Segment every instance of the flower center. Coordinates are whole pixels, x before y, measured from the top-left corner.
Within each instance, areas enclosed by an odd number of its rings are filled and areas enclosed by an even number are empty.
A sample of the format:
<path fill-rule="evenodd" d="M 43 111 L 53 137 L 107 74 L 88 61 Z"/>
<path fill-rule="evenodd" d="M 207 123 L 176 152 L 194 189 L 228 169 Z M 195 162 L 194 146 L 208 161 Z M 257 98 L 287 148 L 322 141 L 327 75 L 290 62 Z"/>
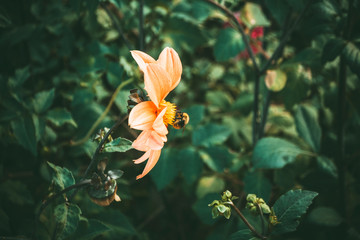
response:
<path fill-rule="evenodd" d="M 160 103 L 159 108 L 160 108 L 159 113 L 166 107 L 167 107 L 165 114 L 163 118 L 163 121 L 166 126 L 174 124 L 173 123 L 175 118 L 176 112 L 176 105 L 172 103 L 168 102 L 164 100 Z"/>

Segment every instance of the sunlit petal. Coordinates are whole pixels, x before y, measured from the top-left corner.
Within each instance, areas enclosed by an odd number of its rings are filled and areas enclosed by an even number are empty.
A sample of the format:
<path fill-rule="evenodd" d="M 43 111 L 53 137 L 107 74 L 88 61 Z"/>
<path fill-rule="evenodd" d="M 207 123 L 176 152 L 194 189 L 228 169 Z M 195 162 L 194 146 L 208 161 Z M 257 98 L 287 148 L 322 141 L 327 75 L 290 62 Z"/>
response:
<path fill-rule="evenodd" d="M 136 178 L 137 180 L 143 177 L 151 171 L 154 166 L 155 166 L 159 159 L 161 152 L 161 150 L 151 150 L 151 152 L 149 158 L 143 171 L 142 174 L 138 175 Z"/>
<path fill-rule="evenodd" d="M 163 148 L 164 144 L 164 142 L 161 136 L 155 131 L 151 131 L 150 135 L 145 144 L 147 146 L 151 149 L 154 150 L 161 150 Z"/>
<path fill-rule="evenodd" d="M 139 159 L 133 160 L 135 164 L 139 164 L 147 160 L 149 157 L 152 150 L 149 150 L 143 154 Z"/>
<path fill-rule="evenodd" d="M 129 115 L 129 119 L 128 121 L 131 128 L 139 130 L 147 130 L 151 129 L 154 122 L 156 118 L 156 108 L 153 102 L 151 101 L 145 101 L 147 102 L 142 102 L 136 105 L 131 111 Z"/>
<path fill-rule="evenodd" d="M 170 76 L 171 82 L 170 87 L 170 91 L 174 89 L 179 83 L 181 78 L 182 70 L 182 64 L 180 59 L 177 53 L 174 49 L 167 47 L 161 52 L 157 61 L 166 71 Z"/>
<path fill-rule="evenodd" d="M 167 128 L 164 123 L 163 118 L 166 112 L 167 108 L 165 107 L 156 118 L 156 119 L 153 123 L 152 128 L 160 135 L 164 135 L 168 134 L 168 132 Z"/>
<path fill-rule="evenodd" d="M 141 132 L 141 133 L 133 143 L 132 146 L 135 149 L 141 151 L 148 151 L 149 149 L 149 148 L 146 143 L 151 135 L 152 130 L 148 130 Z"/>
<path fill-rule="evenodd" d="M 159 107 L 159 103 L 167 96 L 170 91 L 170 85 L 171 81 L 169 75 L 165 70 L 165 69 L 158 64 L 154 63 L 149 63 L 151 64 L 147 64 L 144 74 L 145 89 L 147 92 L 151 100 L 152 100 L 156 107 Z"/>
<path fill-rule="evenodd" d="M 148 63 L 154 63 L 155 61 L 152 57 L 145 53 L 141 51 L 135 50 L 131 51 L 130 51 L 134 59 L 137 63 L 139 67 L 142 72 L 145 72 L 147 62 Z"/>

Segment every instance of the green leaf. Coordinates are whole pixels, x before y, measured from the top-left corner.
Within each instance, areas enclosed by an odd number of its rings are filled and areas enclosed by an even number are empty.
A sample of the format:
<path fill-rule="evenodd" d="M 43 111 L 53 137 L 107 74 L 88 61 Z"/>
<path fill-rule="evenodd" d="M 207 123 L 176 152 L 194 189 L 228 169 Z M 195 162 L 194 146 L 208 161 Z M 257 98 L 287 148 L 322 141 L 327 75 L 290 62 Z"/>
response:
<path fill-rule="evenodd" d="M 229 128 L 225 126 L 216 124 L 210 124 L 212 123 L 196 128 L 192 136 L 192 141 L 193 145 L 198 146 L 210 147 L 211 145 L 224 143 L 223 142 L 230 136 L 231 132 Z"/>
<path fill-rule="evenodd" d="M 75 233 L 72 237 L 71 239 L 78 240 L 84 240 L 93 239 L 97 236 L 104 233 L 109 231 L 111 228 L 102 222 L 95 219 L 89 219 L 86 221 L 80 221 L 80 223 Z"/>
<path fill-rule="evenodd" d="M 216 61 L 226 61 L 234 57 L 239 54 L 239 53 L 245 49 L 245 45 L 242 38 L 241 34 L 232 28 L 227 28 L 222 30 L 221 30 L 218 37 L 214 47 L 214 53 Z"/>
<path fill-rule="evenodd" d="M 352 42 L 348 42 L 345 47 L 342 54 L 344 55 L 345 59 L 351 70 L 353 72 L 359 76 L 360 76 L 360 51 L 358 47 L 354 44 Z"/>
<path fill-rule="evenodd" d="M 152 179 L 155 183 L 157 187 L 158 191 L 164 189 L 167 185 L 171 183 L 174 178 L 175 178 L 179 171 L 178 167 L 177 166 L 177 150 L 172 148 L 167 148 L 163 150 L 162 151 L 162 152 L 159 160 L 155 166 L 150 173 Z"/>
<path fill-rule="evenodd" d="M 253 154 L 252 162 L 253 161 L 254 168 L 259 168 L 270 169 L 281 168 L 287 164 L 293 162 L 298 155 L 306 152 L 295 145 L 285 140 L 278 138 L 270 137 L 266 137 L 268 138 L 263 138 L 257 142 Z"/>
<path fill-rule="evenodd" d="M 20 181 L 7 180 L 0 184 L 0 191 L 2 198 L 5 197 L 11 202 L 20 206 L 26 205 L 30 205 L 34 203 L 31 193 L 25 184 Z"/>
<path fill-rule="evenodd" d="M 75 180 L 71 171 L 68 170 L 68 169 L 57 166 L 49 162 L 47 162 L 47 163 L 52 170 L 53 172 L 52 181 L 56 186 L 58 189 L 56 190 L 60 191 L 74 184 L 75 184 Z"/>
<path fill-rule="evenodd" d="M 244 177 L 244 189 L 245 193 L 250 194 L 254 194 L 261 198 L 263 198 L 265 202 L 269 200 L 271 194 L 272 186 L 269 180 L 259 171 L 255 171 L 253 172 L 247 172 Z"/>
<path fill-rule="evenodd" d="M 110 142 L 105 144 L 104 147 L 103 152 L 125 152 L 133 148 L 132 146 L 132 142 L 130 140 L 123 138 L 119 137 Z"/>
<path fill-rule="evenodd" d="M 248 229 L 244 229 L 240 230 L 232 234 L 231 235 L 229 239 L 230 240 L 249 240 L 253 238 L 252 232 Z"/>
<path fill-rule="evenodd" d="M 230 108 L 231 104 L 232 104 L 233 100 L 229 94 L 223 91 L 210 91 L 206 93 L 206 101 L 212 106 L 214 106 L 220 109 L 220 111 L 223 111 L 229 108 Z"/>
<path fill-rule="evenodd" d="M 77 125 L 75 121 L 73 119 L 71 113 L 67 110 L 63 108 L 55 108 L 57 109 L 53 109 L 47 112 L 46 116 L 45 116 L 47 120 L 51 122 L 56 126 L 58 127 L 61 126 L 66 123 L 70 124 L 76 127 L 77 127 Z"/>
<path fill-rule="evenodd" d="M 196 194 L 199 199 L 210 193 L 219 193 L 225 190 L 225 182 L 222 178 L 215 176 L 204 176 L 199 180 L 196 191 Z"/>
<path fill-rule="evenodd" d="M 11 88 L 15 88 L 19 87 L 30 77 L 29 66 L 26 67 L 21 69 L 17 69 L 15 72 L 15 78 L 10 78 L 9 81 L 9 87 Z"/>
<path fill-rule="evenodd" d="M 43 91 L 36 94 L 32 102 L 34 109 L 35 112 L 39 114 L 44 112 L 49 109 L 53 102 L 55 95 L 55 90 L 53 87 L 51 90 L 47 91 Z"/>
<path fill-rule="evenodd" d="M 288 232 L 295 231 L 299 224 L 299 220 L 302 215 L 306 212 L 313 199 L 319 194 L 311 191 L 304 190 L 298 189 L 300 190 L 291 190 L 286 193 L 279 198 L 275 203 L 273 207 L 279 223 L 274 228 L 273 234 L 280 234 Z"/>
<path fill-rule="evenodd" d="M 97 219 L 101 220 L 103 224 L 104 224 L 109 228 L 111 233 L 116 235 L 127 236 L 132 236 L 136 234 L 136 230 L 129 220 L 127 216 L 126 216 L 118 210 L 112 209 L 113 210 L 109 210 L 111 209 L 103 211 L 97 217 Z"/>
<path fill-rule="evenodd" d="M 336 166 L 334 162 L 330 159 L 324 156 L 317 156 L 317 164 L 320 170 L 321 170 L 331 176 L 335 178 L 338 178 L 338 171 Z"/>
<path fill-rule="evenodd" d="M 241 13 L 241 18 L 246 25 L 250 28 L 262 26 L 267 27 L 265 26 L 270 26 L 270 22 L 268 21 L 266 17 L 263 13 L 261 8 L 260 5 L 253 3 L 247 2 L 243 8 Z"/>
<path fill-rule="evenodd" d="M 254 97 L 252 93 L 246 92 L 241 92 L 235 101 L 232 105 L 231 109 L 239 111 L 242 115 L 246 116 L 247 115 L 251 112 L 253 105 Z"/>
<path fill-rule="evenodd" d="M 211 208 L 207 205 L 214 201 L 214 199 L 218 199 L 219 198 L 219 194 L 217 193 L 210 193 L 212 194 L 208 194 L 202 198 L 197 200 L 193 205 L 192 208 L 200 219 L 204 224 L 210 225 L 216 222 L 216 219 L 213 219 L 212 214 Z"/>
<path fill-rule="evenodd" d="M 12 128 L 14 132 L 14 134 L 19 143 L 26 149 L 30 151 L 34 156 L 37 156 L 37 147 L 36 134 L 34 125 L 33 120 L 32 118 L 28 116 L 23 116 L 25 117 L 14 119 L 11 123 Z"/>
<path fill-rule="evenodd" d="M 300 137 L 304 139 L 312 148 L 314 150 L 317 152 L 321 151 L 320 150 L 321 136 L 321 130 L 320 126 L 318 122 L 318 115 L 315 108 L 311 106 L 300 105 L 297 109 L 295 115 L 295 120 L 296 128 L 298 132 Z"/>
<path fill-rule="evenodd" d="M 286 17 L 290 10 L 287 1 L 281 0 L 265 0 L 265 3 L 271 14 L 275 19 L 279 25 L 280 26 L 282 26 L 286 21 Z"/>
<path fill-rule="evenodd" d="M 10 220 L 6 213 L 0 208 L 0 230 L 2 233 L 3 234 L 9 234 L 11 233 L 10 228 L 10 223 L 9 219 Z"/>
<path fill-rule="evenodd" d="M 335 227 L 339 225 L 340 225 L 343 220 L 343 219 L 339 214 L 337 211 L 332 208 L 326 207 L 317 207 L 310 212 L 308 219 L 311 223 L 322 226 L 331 227 Z"/>
<path fill-rule="evenodd" d="M 268 89 L 274 92 L 278 92 L 282 90 L 285 86 L 286 85 L 287 77 L 285 73 L 283 71 L 279 70 L 267 70 L 265 78 L 265 84 Z"/>
<path fill-rule="evenodd" d="M 236 156 L 229 151 L 229 149 L 223 146 L 214 146 L 209 148 L 204 151 L 201 151 L 200 154 L 203 160 L 208 167 L 212 170 L 218 172 L 223 172 L 231 167 L 232 161 Z"/>
<path fill-rule="evenodd" d="M 322 64 L 323 64 L 329 61 L 333 61 L 336 57 L 340 55 L 344 48 L 346 44 L 346 43 L 343 39 L 336 38 L 328 40 L 323 49 L 321 60 Z"/>
<path fill-rule="evenodd" d="M 188 148 L 181 149 L 178 151 L 177 156 L 177 165 L 183 174 L 185 181 L 187 184 L 191 184 L 198 179 L 200 175 L 202 170 L 203 164 L 199 155 L 196 149 L 192 147 L 186 147 Z"/>
<path fill-rule="evenodd" d="M 79 221 L 81 212 L 80 208 L 76 205 L 71 203 L 62 203 L 64 204 L 60 204 L 55 208 L 54 213 L 57 224 L 56 227 L 57 227 L 56 232 L 57 239 L 64 239 L 68 237 L 76 231 Z"/>

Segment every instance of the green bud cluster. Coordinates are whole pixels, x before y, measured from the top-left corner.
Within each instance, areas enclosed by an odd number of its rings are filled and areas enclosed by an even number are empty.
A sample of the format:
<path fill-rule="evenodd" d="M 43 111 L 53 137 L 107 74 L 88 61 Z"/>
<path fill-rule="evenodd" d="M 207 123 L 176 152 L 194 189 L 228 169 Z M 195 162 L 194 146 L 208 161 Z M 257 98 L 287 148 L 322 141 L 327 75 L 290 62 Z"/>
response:
<path fill-rule="evenodd" d="M 104 129 L 100 129 L 96 134 L 93 139 L 94 141 L 98 141 L 99 142 L 104 138 L 106 134 L 110 129 L 106 127 Z M 109 142 L 114 140 L 113 139 L 111 136 L 112 135 L 109 135 L 108 140 Z"/>
<path fill-rule="evenodd" d="M 248 194 L 246 199 L 247 201 L 246 208 L 250 210 L 251 213 L 258 214 L 259 212 L 259 208 L 262 210 L 263 214 L 270 214 L 271 212 L 270 208 L 262 198 L 256 198 L 258 197 L 254 194 Z"/>
<path fill-rule="evenodd" d="M 228 219 L 230 218 L 231 214 L 231 209 L 230 204 L 233 202 L 231 201 L 239 198 L 235 196 L 232 196 L 232 194 L 230 191 L 226 190 L 221 196 L 221 200 L 215 200 L 210 204 L 207 206 L 212 207 L 212 217 L 215 218 L 219 216 L 223 216 Z"/>

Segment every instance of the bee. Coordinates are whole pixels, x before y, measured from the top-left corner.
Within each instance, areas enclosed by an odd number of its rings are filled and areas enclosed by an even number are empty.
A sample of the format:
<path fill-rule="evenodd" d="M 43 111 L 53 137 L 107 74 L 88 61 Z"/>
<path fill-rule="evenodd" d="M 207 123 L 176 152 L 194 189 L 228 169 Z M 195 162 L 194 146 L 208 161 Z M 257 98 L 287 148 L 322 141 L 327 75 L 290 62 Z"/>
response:
<path fill-rule="evenodd" d="M 176 111 L 175 120 L 174 118 L 173 126 L 175 129 L 179 129 L 183 128 L 188 124 L 189 120 L 190 119 L 188 114 L 186 113 L 184 113 L 180 111 Z"/>

